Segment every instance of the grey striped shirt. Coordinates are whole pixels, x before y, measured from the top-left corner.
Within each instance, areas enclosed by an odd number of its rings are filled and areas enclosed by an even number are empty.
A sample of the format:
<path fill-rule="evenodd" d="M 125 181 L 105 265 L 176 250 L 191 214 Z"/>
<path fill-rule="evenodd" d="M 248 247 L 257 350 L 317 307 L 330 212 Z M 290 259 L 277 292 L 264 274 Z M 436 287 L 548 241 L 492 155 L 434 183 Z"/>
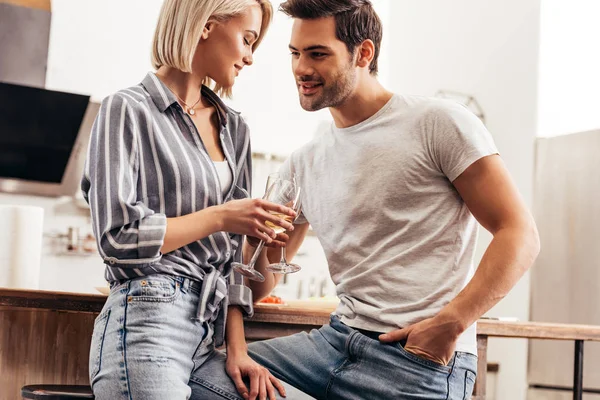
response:
<path fill-rule="evenodd" d="M 231 188 L 223 195 L 215 166 L 210 158 L 190 117 L 184 113 L 175 96 L 153 73 L 149 73 L 139 85 L 119 91 L 104 100 L 93 127 L 82 185 L 83 194 L 91 209 L 93 227 L 99 251 L 107 266 L 105 276 L 109 283 L 159 273 L 181 276 L 203 282 L 199 318 L 215 322 L 216 345 L 222 344 L 227 304 L 240 305 L 248 315 L 252 314 L 252 294 L 240 275 L 232 272 L 231 263 L 242 259 L 242 235 L 219 232 L 166 254 L 160 253 L 166 231 L 166 218 L 182 216 L 231 200 L 249 197 L 251 185 L 251 155 L 248 127 L 238 113 L 230 109 L 209 89 L 203 86 L 202 93 L 216 109 L 219 120 L 220 142 L 233 176 Z"/>

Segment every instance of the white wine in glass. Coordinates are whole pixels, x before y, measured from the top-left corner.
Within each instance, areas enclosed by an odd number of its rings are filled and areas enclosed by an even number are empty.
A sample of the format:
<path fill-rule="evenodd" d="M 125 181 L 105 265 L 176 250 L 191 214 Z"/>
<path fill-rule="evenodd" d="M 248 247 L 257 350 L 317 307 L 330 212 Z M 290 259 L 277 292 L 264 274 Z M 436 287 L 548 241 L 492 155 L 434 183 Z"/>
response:
<path fill-rule="evenodd" d="M 263 199 L 282 205 L 293 204 L 296 196 L 295 187 L 292 182 L 280 179 L 276 174 L 270 175 L 266 185 L 267 189 Z M 247 265 L 242 263 L 234 262 L 232 266 L 234 270 L 252 280 L 261 281 L 265 280 L 264 276 L 254 268 L 256 262 L 265 244 L 264 240 L 261 240 L 250 261 Z M 277 233 L 283 233 L 285 229 L 269 222 L 265 220 L 265 225 L 269 226 Z M 271 214 L 280 216 L 282 218 L 292 218 L 292 217 L 273 212 Z M 274 229 L 278 227 L 279 231 Z"/>
<path fill-rule="evenodd" d="M 282 233 L 286 231 L 286 229 L 275 224 L 269 221 L 265 221 L 265 225 L 273 229 L 276 234 L 278 234 Z M 294 219 L 295 218 L 289 215 L 277 212 L 270 212 L 271 214 L 291 223 Z"/>
<path fill-rule="evenodd" d="M 286 258 L 286 248 L 282 246 L 281 253 L 281 257 L 279 262 L 268 265 L 266 268 L 270 272 L 282 274 L 287 274 L 297 272 L 302 268 L 297 264 L 289 263 Z M 295 175 L 292 175 L 291 182 L 292 182 L 295 194 L 292 202 L 287 204 L 287 206 L 293 209 L 296 213 L 296 217 L 284 216 L 280 216 L 287 221 L 293 223 L 300 213 L 302 208 L 301 201 L 301 189 L 298 185 Z M 277 233 L 282 233 L 285 229 L 280 232 Z"/>

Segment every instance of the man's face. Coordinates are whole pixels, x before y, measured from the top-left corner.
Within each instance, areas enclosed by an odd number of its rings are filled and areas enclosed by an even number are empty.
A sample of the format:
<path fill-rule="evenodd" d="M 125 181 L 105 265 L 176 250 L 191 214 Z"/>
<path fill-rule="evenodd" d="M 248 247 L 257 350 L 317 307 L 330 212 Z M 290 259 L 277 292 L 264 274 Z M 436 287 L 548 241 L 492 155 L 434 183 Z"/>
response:
<path fill-rule="evenodd" d="M 354 64 L 354 57 L 349 53 L 345 44 L 336 38 L 334 17 L 312 20 L 294 19 L 290 48 L 292 56 L 292 68 L 298 89 L 301 107 L 308 111 L 315 111 L 327 107 L 339 107 L 353 91 L 356 85 L 357 75 L 357 68 Z"/>

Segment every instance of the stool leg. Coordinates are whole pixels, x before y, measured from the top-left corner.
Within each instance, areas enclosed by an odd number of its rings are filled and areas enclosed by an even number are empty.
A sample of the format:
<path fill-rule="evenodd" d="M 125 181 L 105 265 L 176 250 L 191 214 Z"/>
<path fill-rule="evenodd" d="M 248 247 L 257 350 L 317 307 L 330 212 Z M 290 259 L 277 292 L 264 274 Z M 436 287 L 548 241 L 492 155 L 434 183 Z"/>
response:
<path fill-rule="evenodd" d="M 574 371 L 573 400 L 582 400 L 583 392 L 583 346 L 584 344 L 582 340 L 576 340 L 575 343 Z"/>

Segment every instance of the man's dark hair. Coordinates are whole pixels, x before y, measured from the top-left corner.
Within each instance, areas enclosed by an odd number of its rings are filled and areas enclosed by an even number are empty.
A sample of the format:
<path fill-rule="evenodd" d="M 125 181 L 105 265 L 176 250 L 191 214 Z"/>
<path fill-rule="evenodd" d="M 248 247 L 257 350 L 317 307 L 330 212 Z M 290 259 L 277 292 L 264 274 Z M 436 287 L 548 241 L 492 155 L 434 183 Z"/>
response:
<path fill-rule="evenodd" d="M 335 20 L 336 35 L 337 39 L 345 43 L 349 52 L 353 55 L 357 46 L 367 39 L 373 40 L 374 46 L 374 56 L 369 68 L 371 74 L 376 75 L 378 71 L 378 59 L 382 37 L 382 24 L 372 5 L 369 0 L 288 0 L 280 5 L 280 11 L 293 18 L 302 19 L 315 19 L 333 16 Z"/>

